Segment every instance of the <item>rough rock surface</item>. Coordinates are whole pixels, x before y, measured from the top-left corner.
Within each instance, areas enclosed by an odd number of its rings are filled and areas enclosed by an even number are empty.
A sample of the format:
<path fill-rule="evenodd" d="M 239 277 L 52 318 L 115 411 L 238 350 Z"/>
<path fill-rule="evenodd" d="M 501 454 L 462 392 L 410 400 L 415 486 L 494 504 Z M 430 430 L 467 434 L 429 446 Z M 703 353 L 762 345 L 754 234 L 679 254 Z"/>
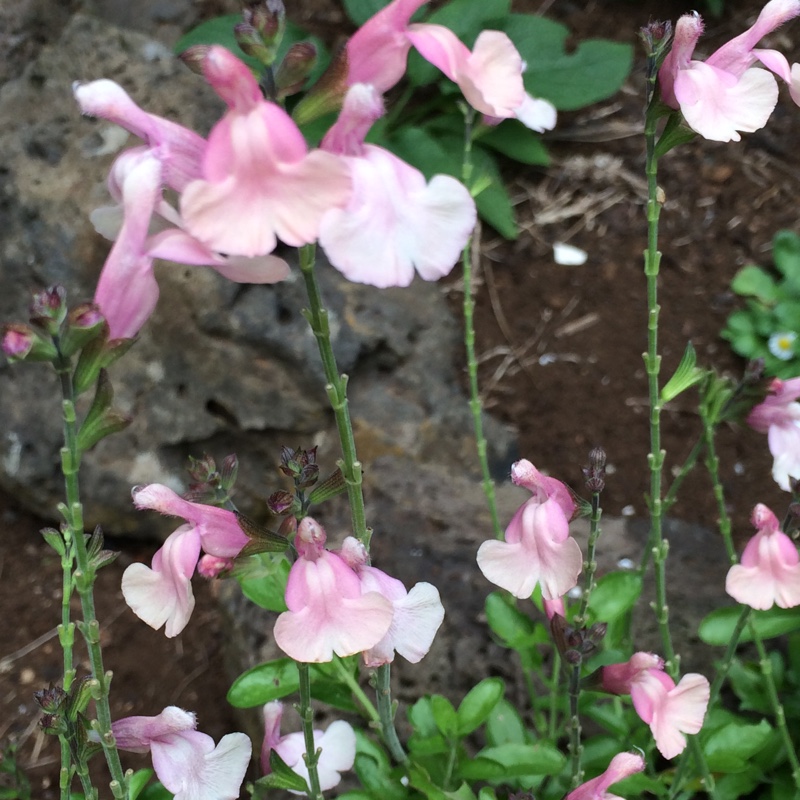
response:
<path fill-rule="evenodd" d="M 157 481 L 184 489 L 183 469 L 188 455 L 238 453 L 242 464 L 239 503 L 251 513 L 268 493 L 279 446 L 318 443 L 331 456 L 338 451 L 314 338 L 301 313 L 305 294 L 298 272 L 278 286 L 244 286 L 226 281 L 210 269 L 160 264 L 155 268 L 162 292 L 158 308 L 131 353 L 111 369 L 119 408 L 135 417 L 129 430 L 103 442 L 85 459 L 83 478 L 88 523 L 101 522 L 114 533 L 136 534 L 146 526 L 130 507 L 129 490 L 132 485 Z M 0 320 L 24 320 L 31 290 L 57 282 L 66 284 L 75 303 L 90 297 L 109 245 L 93 230 L 88 218 L 91 209 L 110 202 L 103 181 L 116 152 L 137 142 L 106 122 L 82 118 L 70 93 L 71 81 L 107 77 L 119 82 L 142 107 L 205 133 L 222 111 L 219 99 L 157 41 L 86 16 L 75 16 L 58 42 L 45 48 L 19 79 L 9 82 L 0 93 L 0 151 L 5 154 L 0 199 L 0 258 L 3 268 Z M 351 406 L 363 461 L 388 452 L 470 469 L 474 462 L 470 419 L 454 366 L 460 344 L 459 328 L 446 307 L 440 286 L 417 280 L 409 289 L 381 290 L 349 283 L 324 263 L 318 268 L 340 368 L 352 376 Z M 39 364 L 0 367 L 0 484 L 40 514 L 54 508 L 62 494 L 57 458 L 61 437 L 55 379 Z M 502 475 L 513 457 L 511 431 L 489 420 L 492 454 Z"/>

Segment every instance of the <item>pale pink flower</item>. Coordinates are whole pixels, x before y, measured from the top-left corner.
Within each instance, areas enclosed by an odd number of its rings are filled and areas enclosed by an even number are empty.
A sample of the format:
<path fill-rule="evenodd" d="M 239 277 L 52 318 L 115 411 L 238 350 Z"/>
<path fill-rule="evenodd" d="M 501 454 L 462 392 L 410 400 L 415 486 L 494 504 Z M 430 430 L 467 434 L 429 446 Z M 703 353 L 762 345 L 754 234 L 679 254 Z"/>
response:
<path fill-rule="evenodd" d="M 95 299 L 109 323 L 111 338 L 127 338 L 135 336 L 154 310 L 160 293 L 153 271 L 153 260 L 158 258 L 185 264 L 211 266 L 232 281 L 252 283 L 273 283 L 288 276 L 288 267 L 283 260 L 269 255 L 255 259 L 225 256 L 213 251 L 185 231 L 180 216 L 162 197 L 163 186 L 182 192 L 188 183 L 199 177 L 205 141 L 192 131 L 139 109 L 121 87 L 110 80 L 74 85 L 74 93 L 84 113 L 102 117 L 121 125 L 145 140 L 147 146 L 131 149 L 118 157 L 109 173 L 108 188 L 118 205 L 93 211 L 92 220 L 99 233 L 114 241 L 99 279 Z"/>
<path fill-rule="evenodd" d="M 702 20 L 696 13 L 684 15 L 677 21 L 672 48 L 658 73 L 662 98 L 671 108 L 680 109 L 688 125 L 705 138 L 718 141 L 740 141 L 739 131 L 752 133 L 765 125 L 777 102 L 778 88 L 774 78 L 769 72 L 752 66 L 758 61 L 790 84 L 793 99 L 800 103 L 800 64 L 790 68 L 786 58 L 775 50 L 756 49 L 756 45 L 765 35 L 800 13 L 800 0 L 771 0 L 762 10 L 753 26 L 724 45 L 704 61 L 692 60 L 691 56 L 703 30 Z"/>
<path fill-rule="evenodd" d="M 644 760 L 640 754 L 627 752 L 618 754 L 613 758 L 605 772 L 579 786 L 567 795 L 566 800 L 620 800 L 619 796 L 606 791 L 610 786 L 619 781 L 643 770 L 645 766 Z"/>
<path fill-rule="evenodd" d="M 191 579 L 198 561 L 201 545 L 201 538 L 196 526 L 186 524 L 180 527 L 171 534 L 154 556 L 150 568 L 139 562 L 128 566 L 122 576 L 121 589 L 126 602 L 138 617 L 155 630 L 165 625 L 165 635 L 170 638 L 179 634 L 185 627 L 191 616 L 195 603 L 191 585 Z"/>
<path fill-rule="evenodd" d="M 731 567 L 726 578 L 726 592 L 739 602 L 758 610 L 767 610 L 775 604 L 784 609 L 800 605 L 800 559 L 796 546 L 789 536 L 782 532 L 778 520 L 770 509 L 760 503 L 754 509 L 752 520 L 758 531 L 747 544 L 741 558 L 741 563 Z"/>
<path fill-rule="evenodd" d="M 658 656 L 648 653 L 635 653 L 628 663 L 610 665 L 602 668 L 602 686 L 605 691 L 616 694 L 630 694 L 635 709 L 640 718 L 650 726 L 658 750 L 666 759 L 673 759 L 686 748 L 686 734 L 696 734 L 701 730 L 710 696 L 710 686 L 708 680 L 702 675 L 691 673 L 684 675 L 677 685 L 663 669 L 663 662 Z"/>
<path fill-rule="evenodd" d="M 544 476 L 527 460 L 521 460 L 512 466 L 512 481 L 532 491 L 532 497 L 523 504 L 513 517 L 505 532 L 505 541 L 491 540 L 483 543 L 479 549 L 477 559 L 479 567 L 488 580 L 520 598 L 529 598 L 538 582 L 542 587 L 542 595 L 545 600 L 555 600 L 574 587 L 582 567 L 582 555 L 577 542 L 569 536 L 569 521 L 575 509 L 575 504 L 566 486 L 555 479 Z"/>
<path fill-rule="evenodd" d="M 436 175 L 428 183 L 422 173 L 383 148 L 362 143 L 371 123 L 382 114 L 382 104 L 374 86 L 358 84 L 349 89 L 340 117 L 326 136 L 322 146 L 342 155 L 350 171 L 353 188 L 352 196 L 346 206 L 329 210 L 322 219 L 319 241 L 331 263 L 351 281 L 382 287 L 410 285 L 416 270 L 424 280 L 435 280 L 448 274 L 458 260 L 476 222 L 475 205 L 467 189 L 452 176 Z"/>
<path fill-rule="evenodd" d="M 791 491 L 790 478 L 800 479 L 800 403 L 796 401 L 800 396 L 800 377 L 784 381 L 775 378 L 770 385 L 770 393 L 763 402 L 753 408 L 747 419 L 748 424 L 757 431 L 768 434 L 768 445 L 774 460 L 772 474 L 774 479 L 783 491 Z"/>
<path fill-rule="evenodd" d="M 164 787 L 174 795 L 175 800 L 236 800 L 250 760 L 251 746 L 249 738 L 243 732 L 225 735 L 215 747 L 212 737 L 196 730 L 195 715 L 170 705 L 155 717 L 137 716 L 120 719 L 111 725 L 118 749 L 141 753 L 150 752 L 155 772 Z"/>
<path fill-rule="evenodd" d="M 336 720 L 330 724 L 325 731 L 314 729 L 313 733 L 315 748 L 321 748 L 317 769 L 321 790 L 326 791 L 338 785 L 341 779 L 341 773 L 353 767 L 356 753 L 356 738 L 352 726 L 343 720 Z M 306 750 L 302 731 L 280 736 L 280 727 L 283 709 L 283 704 L 278 700 L 266 704 L 263 709 L 265 732 L 261 753 L 261 766 L 264 774 L 270 774 L 270 753 L 273 749 L 291 769 L 308 782 L 309 774 L 304 758 Z M 304 794 L 301 792 L 291 792 L 295 794 Z"/>
<path fill-rule="evenodd" d="M 406 34 L 413 45 L 427 61 L 433 64 L 458 85 L 470 105 L 494 121 L 515 117 L 527 127 L 540 132 L 552 129 L 556 122 L 556 108 L 547 101 L 533 98 L 525 91 L 522 78 L 524 63 L 515 46 L 505 33 L 497 31 L 483 31 L 479 35 L 471 52 L 452 31 L 441 25 L 413 24 L 408 27 Z"/>
<path fill-rule="evenodd" d="M 431 583 L 419 582 L 408 592 L 402 582 L 367 564 L 367 553 L 363 544 L 353 537 L 347 537 L 342 545 L 341 556 L 356 573 L 361 583 L 362 593 L 377 592 L 391 602 L 393 609 L 392 625 L 381 641 L 362 654 L 367 667 L 377 667 L 393 661 L 396 652 L 412 663 L 418 663 L 428 652 L 444 617 L 444 609 L 437 589 Z"/>
<path fill-rule="evenodd" d="M 190 582 L 202 550 L 227 564 L 234 558 L 249 540 L 241 529 L 233 512 L 211 506 L 186 501 L 166 486 L 153 484 L 133 489 L 133 497 L 136 508 L 157 510 L 165 514 L 183 517 L 188 523 L 174 531 L 154 556 L 150 567 L 140 563 L 131 564 L 123 573 L 122 590 L 126 602 L 139 618 L 156 630 L 165 624 L 165 636 L 172 637 L 178 635 L 188 623 L 194 607 L 194 598 Z"/>
<path fill-rule="evenodd" d="M 347 204 L 351 190 L 347 167 L 337 156 L 318 150 L 308 151 L 302 135 L 290 117 L 282 108 L 264 99 L 257 82 L 248 67 L 222 46 L 212 46 L 203 61 L 203 71 L 209 82 L 229 107 L 224 117 L 211 131 L 201 164 L 202 178 L 189 183 L 181 196 L 181 213 L 189 231 L 207 246 L 225 253 L 252 256 L 270 253 L 276 246 L 278 237 L 287 245 L 296 246 L 312 243 L 317 239 L 320 221 L 327 210 Z"/>
<path fill-rule="evenodd" d="M 323 528 L 309 516 L 299 522 L 295 543 L 298 556 L 289 573 L 285 598 L 288 610 L 279 616 L 274 627 L 274 638 L 279 647 L 290 657 L 301 662 L 329 662 L 334 654 L 344 657 L 368 650 L 378 644 L 389 631 L 393 615 L 392 603 L 377 592 L 362 593 L 360 579 L 341 557 L 325 549 L 326 534 Z"/>
<path fill-rule="evenodd" d="M 552 620 L 555 615 L 559 615 L 562 617 L 566 618 L 566 614 L 563 599 L 564 598 L 560 596 L 554 599 L 549 599 L 543 600 L 544 609 L 548 620 Z"/>

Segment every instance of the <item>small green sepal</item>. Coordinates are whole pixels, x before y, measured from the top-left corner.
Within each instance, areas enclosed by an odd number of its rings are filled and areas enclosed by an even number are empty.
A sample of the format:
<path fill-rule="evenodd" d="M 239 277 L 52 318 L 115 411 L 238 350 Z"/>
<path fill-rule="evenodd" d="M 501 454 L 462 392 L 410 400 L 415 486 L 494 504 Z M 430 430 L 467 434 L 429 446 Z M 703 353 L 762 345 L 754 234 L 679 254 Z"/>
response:
<path fill-rule="evenodd" d="M 681 361 L 673 375 L 661 390 L 661 403 L 667 403 L 703 379 L 705 371 L 700 368 L 696 367 L 696 353 L 690 341 L 687 346 Z"/>

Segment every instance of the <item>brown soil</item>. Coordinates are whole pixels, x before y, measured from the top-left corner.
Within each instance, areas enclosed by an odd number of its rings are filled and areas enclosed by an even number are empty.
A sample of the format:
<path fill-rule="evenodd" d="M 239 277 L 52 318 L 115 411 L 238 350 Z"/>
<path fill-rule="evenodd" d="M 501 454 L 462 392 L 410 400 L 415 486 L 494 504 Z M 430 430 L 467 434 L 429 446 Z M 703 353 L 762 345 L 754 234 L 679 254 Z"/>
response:
<path fill-rule="evenodd" d="M 520 429 L 520 454 L 579 489 L 581 468 L 592 445 L 603 444 L 613 467 L 604 497 L 606 512 L 644 514 L 648 486 L 646 384 L 641 354 L 645 347 L 645 286 L 641 267 L 645 238 L 641 112 L 643 79 L 637 72 L 620 95 L 585 112 L 563 115 L 551 141 L 553 164 L 548 170 L 510 169 L 508 175 L 524 230 L 517 242 L 507 243 L 485 229 L 477 315 L 481 373 L 487 407 Z M 702 363 L 739 376 L 744 366 L 718 334 L 736 301 L 728 289 L 733 273 L 749 260 L 767 264 L 774 231 L 797 226 L 798 153 L 793 145 L 798 116 L 783 90 L 781 103 L 766 129 L 730 146 L 697 141 L 664 158 L 659 179 L 668 197 L 662 216 L 662 371 L 668 376 L 691 339 Z M 58 679 L 60 658 L 54 627 L 59 618 L 60 564 L 38 536 L 39 522 L 17 511 L 6 498 L 0 559 L 0 634 L 4 656 L 0 663 L 0 741 L 17 740 L 20 760 L 31 778 L 34 798 L 56 797 L 58 749 L 36 728 L 32 691 Z M 236 725 L 223 697 L 228 684 L 221 657 L 222 622 L 215 610 L 211 585 L 196 581 L 198 607 L 188 629 L 173 641 L 139 623 L 124 605 L 119 590 L 121 570 L 133 560 L 149 560 L 153 549 L 112 542 L 124 552 L 116 564 L 101 572 L 97 593 L 107 664 L 115 671 L 114 714 L 154 713 L 170 702 L 198 711 L 201 728 L 217 738 Z M 772 484 L 766 438 L 743 427 L 721 430 L 718 451 L 738 538 L 748 535 L 747 517 L 755 502 L 767 502 L 781 515 L 788 499 Z M 549 2 L 515 2 L 515 11 L 543 9 L 572 28 L 576 40 L 596 36 L 635 42 L 637 29 L 653 15 L 675 19 L 689 3 Z M 685 458 L 700 430 L 690 393 L 677 399 L 664 413 L 664 445 L 670 470 Z M 698 469 L 672 513 L 684 519 L 713 526 L 716 514 L 705 475 Z M 709 25 L 705 53 L 745 27 L 763 3 L 728 1 L 724 20 Z M 578 268 L 554 265 L 551 247 L 555 241 L 567 241 L 589 252 L 588 264 Z M 315 20 L 338 20 L 327 3 L 305 2 L 299 14 L 322 8 Z M 772 40 L 794 61 L 789 35 L 778 33 Z M 456 309 L 460 295 L 450 291 Z M 80 650 L 79 669 L 87 669 Z"/>

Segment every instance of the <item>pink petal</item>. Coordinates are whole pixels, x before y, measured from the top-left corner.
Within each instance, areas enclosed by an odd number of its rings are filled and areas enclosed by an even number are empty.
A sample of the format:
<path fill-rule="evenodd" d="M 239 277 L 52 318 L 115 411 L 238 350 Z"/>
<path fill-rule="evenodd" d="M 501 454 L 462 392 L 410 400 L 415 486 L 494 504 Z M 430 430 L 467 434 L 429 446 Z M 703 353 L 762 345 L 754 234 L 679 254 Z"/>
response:
<path fill-rule="evenodd" d="M 143 753 L 149 751 L 152 741 L 182 732 L 195 730 L 196 725 L 196 719 L 194 714 L 173 706 L 169 706 L 156 716 L 135 716 L 123 718 L 112 723 L 112 730 L 118 748 L 126 751 Z"/>
<path fill-rule="evenodd" d="M 292 567 L 287 584 L 286 601 L 289 610 L 279 616 L 274 629 L 275 641 L 286 654 L 300 662 L 329 662 L 335 654 L 344 657 L 367 650 L 379 642 L 388 631 L 393 615 L 391 603 L 378 593 L 372 592 L 362 595 L 358 577 L 339 557 L 324 550 L 315 561 L 299 558 Z"/>
<path fill-rule="evenodd" d="M 555 127 L 557 119 L 556 109 L 549 101 L 533 97 L 526 93 L 522 103 L 514 109 L 514 116 L 529 129 L 539 132 L 551 130 Z"/>
<path fill-rule="evenodd" d="M 428 0 L 394 0 L 363 24 L 349 40 L 346 47 L 348 70 L 347 84 L 365 83 L 374 85 L 381 95 L 398 83 L 405 73 L 407 56 L 410 44 L 405 35 L 405 30 L 412 16 Z"/>
<path fill-rule="evenodd" d="M 793 421 L 770 425 L 768 433 L 768 443 L 770 451 L 774 459 L 772 472 L 773 478 L 782 490 L 789 491 L 791 487 L 790 478 L 800 478 L 800 421 Z"/>
<path fill-rule="evenodd" d="M 95 300 L 109 324 L 111 339 L 134 337 L 154 310 L 159 292 L 152 268 L 152 258 L 146 251 L 146 239 L 153 211 L 160 198 L 162 174 L 160 162 L 145 151 L 136 161 L 126 161 L 127 170 L 122 185 L 124 218 L 116 240 L 107 258 L 97 285 Z"/>
<path fill-rule="evenodd" d="M 216 45 L 210 47 L 202 63 L 203 75 L 230 108 L 240 112 L 248 112 L 264 100 L 257 81 L 249 67 L 224 47 Z"/>
<path fill-rule="evenodd" d="M 752 52 L 757 43 L 766 35 L 790 19 L 800 14 L 800 0 L 771 0 L 763 8 L 753 26 L 721 47 L 706 60 L 707 64 L 729 72 L 740 77 L 751 65 L 754 59 Z"/>
<path fill-rule="evenodd" d="M 618 796 L 606 792 L 609 786 L 644 769 L 645 763 L 641 755 L 632 753 L 619 753 L 612 759 L 606 771 L 599 776 L 583 784 L 568 794 L 565 800 L 612 800 Z"/>
<path fill-rule="evenodd" d="M 249 763 L 251 748 L 250 739 L 244 733 L 234 733 L 224 736 L 215 748 L 212 737 L 197 731 L 188 731 L 180 734 L 173 734 L 153 743 L 151 750 L 154 769 L 158 778 L 167 789 L 174 794 L 175 800 L 236 800 Z"/>
<path fill-rule="evenodd" d="M 511 471 L 512 482 L 516 485 L 523 486 L 542 502 L 548 498 L 554 499 L 562 509 L 567 519 L 571 519 L 575 511 L 576 505 L 571 493 L 565 484 L 554 478 L 546 476 L 537 470 L 533 464 L 525 458 L 513 463 Z"/>
<path fill-rule="evenodd" d="M 136 487 L 132 493 L 135 506 L 140 509 L 152 509 L 164 514 L 181 517 L 197 526 L 202 539 L 203 550 L 211 555 L 227 558 L 235 557 L 249 540 L 240 527 L 235 514 L 230 511 L 212 506 L 186 501 L 166 486 L 158 484 L 152 484 L 142 487 Z"/>
<path fill-rule="evenodd" d="M 436 634 L 444 619 L 444 609 L 437 589 L 429 583 L 422 582 L 416 584 L 404 597 L 392 600 L 394 612 L 391 625 L 385 637 L 376 645 L 364 654 L 365 665 L 375 667 L 393 661 L 395 651 L 411 663 L 417 663 L 428 653 Z"/>
<path fill-rule="evenodd" d="M 479 549 L 477 559 L 479 567 L 487 579 L 519 598 L 529 597 L 537 583 L 541 583 L 543 599 L 553 600 L 561 596 L 574 586 L 582 567 L 582 556 L 579 545 L 569 535 L 568 523 L 560 506 L 553 499 L 540 503 L 531 498 L 517 513 L 507 529 L 507 542 L 493 540 L 483 543 Z"/>
<path fill-rule="evenodd" d="M 370 84 L 357 83 L 350 87 L 344 99 L 342 109 L 336 121 L 323 138 L 321 148 L 326 151 L 340 155 L 360 156 L 364 154 L 363 144 L 367 133 L 374 122 L 382 116 L 385 110 L 382 98 L 376 87 Z"/>
<path fill-rule="evenodd" d="M 700 62 L 692 62 L 691 68 L 680 71 L 675 81 L 675 94 L 687 124 L 705 138 L 717 141 L 740 141 L 739 132 L 752 132 L 764 127 L 777 102 L 778 90 L 774 77 L 767 71 L 755 68 L 747 70 L 738 80 L 732 74 Z"/>
<path fill-rule="evenodd" d="M 255 256 L 271 252 L 276 246 L 276 237 L 293 246 L 311 243 L 317 238 L 321 217 L 328 209 L 346 204 L 350 191 L 350 181 L 346 166 L 334 155 L 316 150 L 307 155 L 302 137 L 289 116 L 276 105 L 264 102 L 245 115 L 230 111 L 211 133 L 204 161 L 204 179 L 191 183 L 181 196 L 181 213 L 190 232 L 214 250 L 234 255 Z"/>
<path fill-rule="evenodd" d="M 630 694 L 631 684 L 642 671 L 651 669 L 663 671 L 664 665 L 663 659 L 653 653 L 637 652 L 632 655 L 628 662 L 608 665 L 602 668 L 602 687 L 604 691 L 620 695 Z"/>
<path fill-rule="evenodd" d="M 126 602 L 136 615 L 156 631 L 166 623 L 165 635 L 170 638 L 183 631 L 191 616 L 195 603 L 191 585 L 191 578 L 197 564 L 200 552 L 200 536 L 195 526 L 183 525 L 170 535 L 153 559 L 151 569 L 140 563 L 131 564 L 123 573 L 121 588 Z"/>
<path fill-rule="evenodd" d="M 673 39 L 672 46 L 659 71 L 658 79 L 661 98 L 668 106 L 677 109 L 678 105 L 674 90 L 674 84 L 680 70 L 690 69 L 691 57 L 704 28 L 703 22 L 698 13 L 694 12 L 680 17 L 676 24 Z"/>
<path fill-rule="evenodd" d="M 416 270 L 424 280 L 435 280 L 447 274 L 458 260 L 475 223 L 476 215 L 474 203 L 465 187 L 450 176 L 436 176 L 428 184 L 420 172 L 382 148 L 368 145 L 364 149 L 364 158 L 348 158 L 353 181 L 353 193 L 349 205 L 342 209 L 332 209 L 323 217 L 320 229 L 320 243 L 333 265 L 352 281 L 382 287 L 410 285 Z"/>
<path fill-rule="evenodd" d="M 140 109 L 119 85 L 109 80 L 99 80 L 85 84 L 74 83 L 73 91 L 83 113 L 104 118 L 126 129 L 145 141 L 163 165 L 165 183 L 177 191 L 182 191 L 189 181 L 200 176 L 200 161 L 206 144 L 204 139 L 189 129 Z"/>

